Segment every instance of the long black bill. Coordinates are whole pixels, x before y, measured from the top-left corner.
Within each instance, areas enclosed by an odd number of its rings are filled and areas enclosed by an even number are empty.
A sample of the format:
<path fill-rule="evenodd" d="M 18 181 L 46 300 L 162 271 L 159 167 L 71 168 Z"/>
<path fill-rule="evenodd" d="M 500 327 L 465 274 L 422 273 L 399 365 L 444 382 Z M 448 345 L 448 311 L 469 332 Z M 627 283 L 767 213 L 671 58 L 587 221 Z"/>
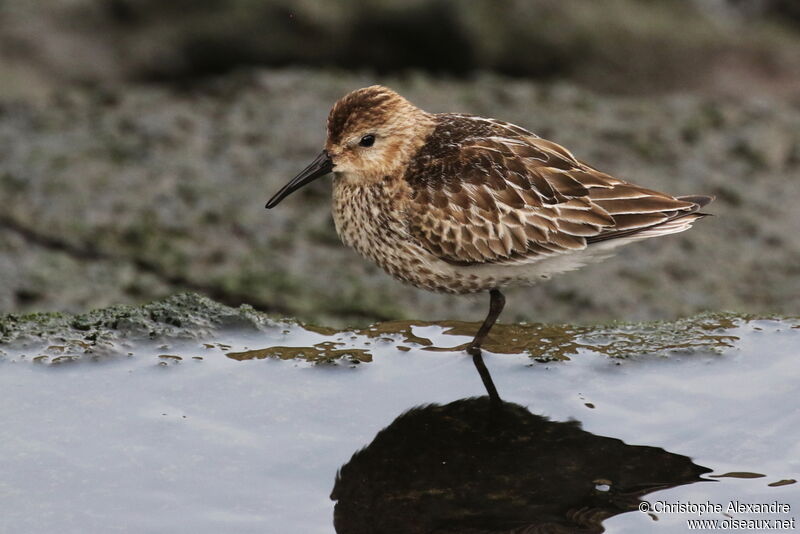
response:
<path fill-rule="evenodd" d="M 309 165 L 294 178 L 277 192 L 266 204 L 265 208 L 270 209 L 279 204 L 282 200 L 295 191 L 317 179 L 332 172 L 334 165 L 326 150 L 323 150 L 311 164 Z"/>

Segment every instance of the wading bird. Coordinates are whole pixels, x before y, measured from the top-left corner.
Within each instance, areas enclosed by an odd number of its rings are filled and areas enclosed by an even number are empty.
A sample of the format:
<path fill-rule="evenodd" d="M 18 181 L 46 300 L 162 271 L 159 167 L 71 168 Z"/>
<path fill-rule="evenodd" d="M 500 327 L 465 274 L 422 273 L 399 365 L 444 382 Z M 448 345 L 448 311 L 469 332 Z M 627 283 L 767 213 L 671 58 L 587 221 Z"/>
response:
<path fill-rule="evenodd" d="M 481 345 L 504 307 L 505 299 L 500 289 L 509 285 L 532 284 L 609 256 L 616 247 L 639 240 L 684 231 L 705 214 L 697 211 L 713 199 L 708 196 L 672 196 L 617 179 L 577 160 L 569 151 L 518 126 L 498 120 L 454 113 L 433 114 L 423 111 L 392 90 L 380 85 L 352 91 L 335 103 L 328 117 L 326 146 L 316 159 L 269 200 L 265 207 L 272 208 L 296 190 L 329 173 L 334 172 L 332 209 L 336 230 L 342 241 L 401 281 L 431 291 L 458 294 L 490 292 L 489 313 L 468 348 L 491 397 L 499 399 L 481 357 Z"/>

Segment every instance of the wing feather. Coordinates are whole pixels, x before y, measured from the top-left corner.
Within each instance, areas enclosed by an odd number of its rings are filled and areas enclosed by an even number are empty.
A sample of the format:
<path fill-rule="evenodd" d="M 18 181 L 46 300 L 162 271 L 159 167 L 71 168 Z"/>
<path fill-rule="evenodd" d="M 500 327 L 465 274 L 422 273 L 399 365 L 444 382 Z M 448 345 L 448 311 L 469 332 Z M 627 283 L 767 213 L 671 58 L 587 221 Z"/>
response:
<path fill-rule="evenodd" d="M 512 263 L 529 263 L 555 254 L 584 249 L 588 243 L 626 236 L 645 230 L 654 236 L 659 233 L 650 229 L 696 212 L 703 197 L 675 197 L 628 183 L 596 170 L 576 160 L 570 152 L 553 142 L 541 139 L 520 128 L 512 131 L 502 122 L 505 135 L 472 137 L 416 167 L 407 212 L 410 235 L 426 249 L 444 260 L 455 264 Z M 692 223 L 688 219 L 684 225 L 677 224 L 663 230 L 678 231 Z"/>

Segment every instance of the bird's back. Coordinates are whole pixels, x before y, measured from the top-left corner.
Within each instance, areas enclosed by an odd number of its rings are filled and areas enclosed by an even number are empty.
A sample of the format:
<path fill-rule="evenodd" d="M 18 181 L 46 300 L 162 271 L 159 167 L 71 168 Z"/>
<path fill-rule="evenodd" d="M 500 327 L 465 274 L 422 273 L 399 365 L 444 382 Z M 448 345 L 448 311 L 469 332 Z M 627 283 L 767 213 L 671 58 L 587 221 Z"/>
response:
<path fill-rule="evenodd" d="M 625 182 L 580 162 L 567 150 L 518 126 L 496 120 L 455 114 L 437 115 L 437 125 L 405 171 L 404 179 L 411 189 L 407 212 L 410 233 L 425 249 L 445 261 L 462 265 L 533 263 L 549 256 L 582 250 L 594 243 L 615 239 L 651 237 L 684 230 L 699 216 L 696 210 L 710 201 L 710 197 L 676 197 Z"/>

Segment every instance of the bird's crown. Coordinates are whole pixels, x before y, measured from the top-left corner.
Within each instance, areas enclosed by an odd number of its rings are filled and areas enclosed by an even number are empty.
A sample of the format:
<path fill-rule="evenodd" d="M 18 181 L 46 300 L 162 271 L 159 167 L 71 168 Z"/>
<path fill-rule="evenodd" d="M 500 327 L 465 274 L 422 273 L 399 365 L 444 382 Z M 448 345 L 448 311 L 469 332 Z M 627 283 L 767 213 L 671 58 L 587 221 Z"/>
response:
<path fill-rule="evenodd" d="M 347 133 L 356 130 L 382 127 L 390 124 L 397 119 L 401 119 L 415 111 L 421 111 L 403 97 L 389 88 L 378 85 L 374 85 L 353 91 L 349 93 L 336 102 L 329 115 L 327 125 L 329 141 L 337 144 L 343 141 L 343 136 Z"/>

